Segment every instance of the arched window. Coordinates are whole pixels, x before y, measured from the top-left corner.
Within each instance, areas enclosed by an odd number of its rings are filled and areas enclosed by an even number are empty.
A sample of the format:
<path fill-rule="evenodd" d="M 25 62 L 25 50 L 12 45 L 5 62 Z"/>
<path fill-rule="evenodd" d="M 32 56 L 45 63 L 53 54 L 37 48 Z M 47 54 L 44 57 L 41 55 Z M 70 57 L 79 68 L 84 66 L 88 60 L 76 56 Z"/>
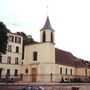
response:
<path fill-rule="evenodd" d="M 87 77 L 87 69 L 85 69 L 85 74 Z"/>
<path fill-rule="evenodd" d="M 72 69 L 70 69 L 70 72 L 72 76 Z"/>
<path fill-rule="evenodd" d="M 62 74 L 62 67 L 60 67 L 60 74 Z"/>
<path fill-rule="evenodd" d="M 51 32 L 51 41 L 53 44 L 53 32 Z"/>
<path fill-rule="evenodd" d="M 42 37 L 42 42 L 45 42 L 46 40 L 46 35 L 45 30 L 42 35 L 43 39 Z"/>
<path fill-rule="evenodd" d="M 68 74 L 67 71 L 67 67 L 66 70 L 66 76 Z"/>

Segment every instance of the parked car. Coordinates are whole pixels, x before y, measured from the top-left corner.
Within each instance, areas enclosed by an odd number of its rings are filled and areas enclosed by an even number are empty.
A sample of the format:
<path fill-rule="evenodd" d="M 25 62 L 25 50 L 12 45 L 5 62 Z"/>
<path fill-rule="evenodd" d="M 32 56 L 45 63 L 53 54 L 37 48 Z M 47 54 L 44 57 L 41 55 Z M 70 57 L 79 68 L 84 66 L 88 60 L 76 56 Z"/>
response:
<path fill-rule="evenodd" d="M 37 86 L 31 85 L 33 86 L 28 86 L 22 89 L 23 90 L 43 90 L 45 89 L 39 86 Z"/>

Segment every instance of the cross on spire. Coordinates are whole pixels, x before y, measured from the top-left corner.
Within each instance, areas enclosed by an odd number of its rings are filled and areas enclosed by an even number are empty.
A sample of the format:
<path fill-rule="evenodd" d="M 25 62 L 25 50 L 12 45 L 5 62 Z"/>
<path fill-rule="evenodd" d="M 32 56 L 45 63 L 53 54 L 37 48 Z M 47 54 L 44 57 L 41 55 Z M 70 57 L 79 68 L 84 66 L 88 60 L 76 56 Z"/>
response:
<path fill-rule="evenodd" d="M 47 9 L 47 17 L 48 15 L 48 6 L 46 7 Z"/>

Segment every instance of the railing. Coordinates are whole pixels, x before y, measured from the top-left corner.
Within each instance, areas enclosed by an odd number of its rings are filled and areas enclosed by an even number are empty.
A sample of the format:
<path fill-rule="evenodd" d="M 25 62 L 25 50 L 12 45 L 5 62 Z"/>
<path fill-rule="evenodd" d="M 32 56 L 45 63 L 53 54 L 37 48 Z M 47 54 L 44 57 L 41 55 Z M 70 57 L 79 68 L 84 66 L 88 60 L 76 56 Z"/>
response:
<path fill-rule="evenodd" d="M 59 83 L 57 82 L 62 83 L 71 83 L 69 82 L 73 83 L 76 82 L 74 83 L 80 82 L 78 83 L 85 82 L 90 82 L 90 77 L 88 76 L 82 76 L 70 75 L 66 75 L 54 74 L 50 73 L 52 74 L 37 74 L 23 75 L 24 74 L 20 75 L 20 80 L 24 82 L 47 82 L 45 83 L 50 82 L 55 82 Z"/>
<path fill-rule="evenodd" d="M 8 78 L 8 80 L 10 80 L 14 82 L 20 82 L 18 81 L 23 82 L 45 82 L 48 83 L 46 82 L 53 83 L 51 82 L 64 83 L 81 83 L 81 82 L 85 83 L 90 82 L 90 77 L 88 76 L 79 76 L 71 75 L 73 76 L 69 75 L 66 75 L 54 74 L 50 73 L 52 74 L 31 74 L 25 75 L 21 74 L 16 76 L 14 75 L 10 75 Z M 5 82 L 6 81 L 6 77 L 4 74 L 2 77 L 1 75 L 0 82 Z"/>

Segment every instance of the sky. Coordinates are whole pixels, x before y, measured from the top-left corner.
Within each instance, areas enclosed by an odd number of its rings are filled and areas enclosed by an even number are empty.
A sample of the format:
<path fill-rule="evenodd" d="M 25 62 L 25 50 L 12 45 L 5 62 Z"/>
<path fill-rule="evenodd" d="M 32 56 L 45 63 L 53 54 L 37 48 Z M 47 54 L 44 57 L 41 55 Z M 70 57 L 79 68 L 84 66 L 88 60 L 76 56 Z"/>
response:
<path fill-rule="evenodd" d="M 33 35 L 32 36 L 36 41 L 40 41 L 40 30 L 44 25 L 48 14 L 51 24 L 52 27 L 55 31 L 55 43 L 56 43 L 55 47 L 56 47 L 63 50 L 71 52 L 73 55 L 86 60 L 90 61 L 90 0 L 0 0 L 0 21 L 4 22 L 6 24 L 7 28 L 11 30 L 11 32 L 16 32 L 20 31 L 24 32 L 29 35 Z M 47 8 L 48 5 L 48 10 Z"/>

